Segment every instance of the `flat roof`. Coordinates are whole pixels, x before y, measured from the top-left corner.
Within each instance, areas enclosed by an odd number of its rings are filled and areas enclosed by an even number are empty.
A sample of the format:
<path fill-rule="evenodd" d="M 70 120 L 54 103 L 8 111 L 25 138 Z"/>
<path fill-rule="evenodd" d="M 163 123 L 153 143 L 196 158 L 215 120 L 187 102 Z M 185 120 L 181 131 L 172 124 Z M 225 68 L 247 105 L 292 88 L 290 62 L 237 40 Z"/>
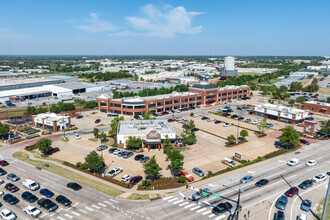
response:
<path fill-rule="evenodd" d="M 0 82 L 0 86 L 5 86 L 25 84 L 33 83 L 50 82 L 54 81 L 57 82 L 58 80 L 59 79 L 55 79 L 39 78 L 27 78 L 23 79 L 2 79 Z"/>
<path fill-rule="evenodd" d="M 307 110 L 303 110 L 295 108 L 285 107 L 287 106 L 278 105 L 267 103 L 266 104 L 262 104 L 256 105 L 256 107 L 265 108 L 271 110 L 283 112 L 287 113 L 296 114 L 308 112 Z"/>
<path fill-rule="evenodd" d="M 54 113 L 42 113 L 35 116 L 35 118 L 38 118 L 43 119 L 49 121 L 57 121 L 61 119 L 65 119 L 69 118 L 69 116 L 61 115 Z"/>
<path fill-rule="evenodd" d="M 95 85 L 87 83 L 79 82 L 73 82 L 71 83 L 65 83 L 57 84 L 56 86 L 69 89 L 73 90 L 86 88 L 95 87 Z"/>
<path fill-rule="evenodd" d="M 175 129 L 171 126 L 167 120 L 132 120 L 130 121 L 120 121 L 118 126 L 118 130 L 117 135 L 122 135 L 147 134 L 154 130 L 159 133 L 175 133 Z"/>
<path fill-rule="evenodd" d="M 328 107 L 330 107 L 330 103 L 326 103 L 314 101 L 307 101 L 304 103 L 315 104 L 320 105 Z"/>
<path fill-rule="evenodd" d="M 33 88 L 16 89 L 12 90 L 0 91 L 0 97 L 4 97 L 21 96 L 37 94 L 40 94 L 52 92 L 46 88 L 42 87 L 31 87 Z"/>

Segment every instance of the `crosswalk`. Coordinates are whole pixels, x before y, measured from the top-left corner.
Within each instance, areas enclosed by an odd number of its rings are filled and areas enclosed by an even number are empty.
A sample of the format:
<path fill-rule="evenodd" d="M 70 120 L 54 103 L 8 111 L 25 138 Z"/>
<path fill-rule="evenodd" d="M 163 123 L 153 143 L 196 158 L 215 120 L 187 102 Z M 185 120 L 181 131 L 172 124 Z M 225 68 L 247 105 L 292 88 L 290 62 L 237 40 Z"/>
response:
<path fill-rule="evenodd" d="M 224 214 L 220 215 L 216 215 L 212 213 L 212 207 L 208 206 L 206 207 L 194 202 L 189 201 L 185 199 L 178 198 L 174 196 L 166 196 L 168 197 L 164 197 L 163 200 L 173 204 L 173 205 L 177 205 L 184 208 L 189 210 L 200 214 L 204 216 L 208 216 L 209 218 L 213 218 L 216 220 L 220 220 L 225 218 L 227 216 Z"/>

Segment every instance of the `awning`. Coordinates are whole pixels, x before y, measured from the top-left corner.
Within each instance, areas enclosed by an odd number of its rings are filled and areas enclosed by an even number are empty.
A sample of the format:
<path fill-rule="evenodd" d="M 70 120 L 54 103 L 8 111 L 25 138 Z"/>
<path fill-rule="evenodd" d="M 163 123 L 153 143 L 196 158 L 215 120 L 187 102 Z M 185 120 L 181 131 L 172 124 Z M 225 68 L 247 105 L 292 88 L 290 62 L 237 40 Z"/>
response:
<path fill-rule="evenodd" d="M 325 111 L 329 110 L 326 108 L 321 108 L 320 110 Z"/>
<path fill-rule="evenodd" d="M 161 140 L 159 139 L 143 139 L 144 142 L 147 143 L 151 144 L 152 143 L 161 143 Z"/>
<path fill-rule="evenodd" d="M 214 102 L 216 100 L 214 99 L 211 99 L 207 100 L 207 102 Z"/>

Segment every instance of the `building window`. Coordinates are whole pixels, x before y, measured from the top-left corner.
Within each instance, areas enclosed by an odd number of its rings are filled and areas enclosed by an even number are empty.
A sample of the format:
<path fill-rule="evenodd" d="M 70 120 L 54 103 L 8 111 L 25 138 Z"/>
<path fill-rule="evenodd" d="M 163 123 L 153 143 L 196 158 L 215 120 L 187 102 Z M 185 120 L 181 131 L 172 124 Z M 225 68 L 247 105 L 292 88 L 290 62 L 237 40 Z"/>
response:
<path fill-rule="evenodd" d="M 248 92 L 246 91 L 248 90 L 243 90 L 244 93 Z"/>
<path fill-rule="evenodd" d="M 237 94 L 237 91 L 234 91 L 233 93 L 234 95 Z"/>
<path fill-rule="evenodd" d="M 197 100 L 201 100 L 201 97 L 199 96 L 198 95 Z"/>
<path fill-rule="evenodd" d="M 189 101 L 195 101 L 195 97 L 193 98 L 189 98 Z"/>
<path fill-rule="evenodd" d="M 227 96 L 227 93 L 222 93 L 221 96 Z"/>
<path fill-rule="evenodd" d="M 189 100 L 187 99 L 181 99 L 181 102 L 187 102 Z"/>
<path fill-rule="evenodd" d="M 172 104 L 172 101 L 167 101 L 166 100 L 165 105 L 169 105 Z"/>
<path fill-rule="evenodd" d="M 314 110 L 314 108 L 311 109 Z"/>
<path fill-rule="evenodd" d="M 111 103 L 110 106 L 113 107 L 121 108 L 121 104 L 117 104 Z"/>
<path fill-rule="evenodd" d="M 157 105 L 153 104 L 150 104 L 149 103 L 148 108 L 153 108 Z"/>
<path fill-rule="evenodd" d="M 107 103 L 100 102 L 100 106 L 107 106 Z"/>
<path fill-rule="evenodd" d="M 157 106 L 163 106 L 164 104 L 164 102 L 159 102 L 158 101 Z"/>
<path fill-rule="evenodd" d="M 240 94 L 242 94 L 242 91 L 237 92 Z"/>
<path fill-rule="evenodd" d="M 228 95 L 232 95 L 232 93 L 230 92 L 228 92 Z"/>
<path fill-rule="evenodd" d="M 176 103 L 180 103 L 180 102 L 179 98 L 178 100 L 174 100 L 175 105 Z"/>

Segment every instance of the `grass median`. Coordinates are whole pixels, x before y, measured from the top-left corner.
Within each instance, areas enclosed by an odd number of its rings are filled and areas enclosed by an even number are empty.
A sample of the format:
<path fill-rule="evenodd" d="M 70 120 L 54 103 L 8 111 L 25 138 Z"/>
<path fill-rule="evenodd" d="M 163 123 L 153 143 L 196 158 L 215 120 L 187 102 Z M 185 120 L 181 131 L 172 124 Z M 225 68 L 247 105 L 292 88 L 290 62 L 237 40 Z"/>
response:
<path fill-rule="evenodd" d="M 30 164 L 34 166 L 39 167 L 43 169 L 58 175 L 87 186 L 107 194 L 115 197 L 123 193 L 125 192 L 107 185 L 81 175 L 73 172 L 62 167 L 55 165 L 51 163 L 35 160 L 30 159 L 28 155 L 23 156 L 21 152 L 14 152 L 13 157 L 20 160 Z M 47 167 L 44 165 L 46 164 L 50 165 Z"/>
<path fill-rule="evenodd" d="M 140 194 L 135 193 L 131 194 L 128 198 L 128 199 L 135 200 L 145 200 L 150 199 L 149 195 L 147 194 Z"/>

